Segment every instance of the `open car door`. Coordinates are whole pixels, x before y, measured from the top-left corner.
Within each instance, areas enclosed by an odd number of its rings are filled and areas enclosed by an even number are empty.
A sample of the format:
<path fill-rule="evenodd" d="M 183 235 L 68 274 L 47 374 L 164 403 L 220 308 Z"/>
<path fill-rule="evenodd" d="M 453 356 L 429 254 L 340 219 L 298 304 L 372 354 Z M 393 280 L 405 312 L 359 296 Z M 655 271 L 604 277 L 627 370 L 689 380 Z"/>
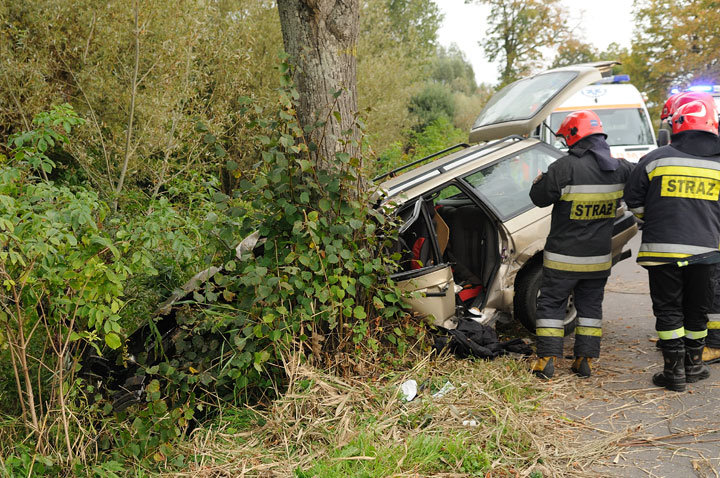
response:
<path fill-rule="evenodd" d="M 411 293 L 411 297 L 407 301 L 413 311 L 421 318 L 428 318 L 436 325 L 451 329 L 457 326 L 455 315 L 455 286 L 451 264 L 442 261 L 444 250 L 448 242 L 448 229 L 442 218 L 436 213 L 431 203 L 419 198 L 401 210 L 399 214 L 403 222 L 398 238 L 398 250 L 401 254 L 400 265 L 402 270 L 390 277 L 403 292 Z"/>

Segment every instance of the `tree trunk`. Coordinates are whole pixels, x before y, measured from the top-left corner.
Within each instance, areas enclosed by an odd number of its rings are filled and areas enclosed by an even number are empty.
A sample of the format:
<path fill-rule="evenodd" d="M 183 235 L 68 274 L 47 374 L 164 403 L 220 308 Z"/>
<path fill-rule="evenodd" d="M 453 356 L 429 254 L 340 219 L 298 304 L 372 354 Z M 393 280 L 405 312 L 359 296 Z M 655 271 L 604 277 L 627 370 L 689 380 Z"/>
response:
<path fill-rule="evenodd" d="M 318 166 L 325 169 L 336 167 L 336 152 L 347 152 L 352 157 L 360 157 L 360 132 L 356 125 L 357 107 L 356 78 L 356 48 L 359 29 L 359 0 L 278 0 L 278 7 L 285 49 L 295 67 L 294 80 L 299 92 L 298 120 L 303 128 L 311 127 L 319 121 L 321 125 L 312 131 L 310 139 L 318 146 L 315 156 Z M 334 112 L 339 113 L 339 122 Z M 389 72 L 378 72 L 378 74 L 389 74 Z"/>

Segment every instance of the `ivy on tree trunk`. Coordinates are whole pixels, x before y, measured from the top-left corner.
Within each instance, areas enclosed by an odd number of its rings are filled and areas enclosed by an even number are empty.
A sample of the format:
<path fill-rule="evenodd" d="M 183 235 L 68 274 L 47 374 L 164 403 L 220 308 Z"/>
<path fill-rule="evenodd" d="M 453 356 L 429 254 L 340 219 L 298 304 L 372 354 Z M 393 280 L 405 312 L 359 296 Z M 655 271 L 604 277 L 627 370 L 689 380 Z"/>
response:
<path fill-rule="evenodd" d="M 301 125 L 306 131 L 312 129 L 310 138 L 317 148 L 313 153 L 319 167 L 329 169 L 335 166 L 336 152 L 348 153 L 352 157 L 359 157 L 361 132 L 357 126 L 356 59 L 359 24 L 359 0 L 277 0 L 285 49 L 295 66 L 294 79 L 299 93 L 298 118 Z"/>

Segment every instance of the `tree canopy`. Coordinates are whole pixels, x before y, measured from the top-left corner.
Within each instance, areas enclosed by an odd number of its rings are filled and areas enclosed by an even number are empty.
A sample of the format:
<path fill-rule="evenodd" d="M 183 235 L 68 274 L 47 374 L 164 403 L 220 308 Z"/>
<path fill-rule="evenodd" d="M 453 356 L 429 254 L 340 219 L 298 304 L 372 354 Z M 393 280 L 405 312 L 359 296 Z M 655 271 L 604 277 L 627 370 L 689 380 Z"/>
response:
<path fill-rule="evenodd" d="M 564 39 L 568 32 L 565 21 L 566 15 L 559 0 L 466 0 L 467 3 L 473 2 L 487 5 L 491 8 L 488 18 L 489 28 L 485 35 L 485 39 L 479 42 L 490 61 L 500 60 L 500 84 L 505 85 L 521 77 L 538 68 L 542 63 L 544 49 L 557 47 Z"/>

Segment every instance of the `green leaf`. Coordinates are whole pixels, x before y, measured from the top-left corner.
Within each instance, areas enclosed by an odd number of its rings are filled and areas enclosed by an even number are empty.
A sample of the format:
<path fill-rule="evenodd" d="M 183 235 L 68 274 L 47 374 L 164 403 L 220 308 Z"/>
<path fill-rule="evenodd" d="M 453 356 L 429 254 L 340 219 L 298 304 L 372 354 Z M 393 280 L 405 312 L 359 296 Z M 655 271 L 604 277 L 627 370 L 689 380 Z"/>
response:
<path fill-rule="evenodd" d="M 120 337 L 116 334 L 116 333 L 113 332 L 106 334 L 105 339 L 106 344 L 112 349 L 115 350 L 119 348 L 122 344 Z"/>

